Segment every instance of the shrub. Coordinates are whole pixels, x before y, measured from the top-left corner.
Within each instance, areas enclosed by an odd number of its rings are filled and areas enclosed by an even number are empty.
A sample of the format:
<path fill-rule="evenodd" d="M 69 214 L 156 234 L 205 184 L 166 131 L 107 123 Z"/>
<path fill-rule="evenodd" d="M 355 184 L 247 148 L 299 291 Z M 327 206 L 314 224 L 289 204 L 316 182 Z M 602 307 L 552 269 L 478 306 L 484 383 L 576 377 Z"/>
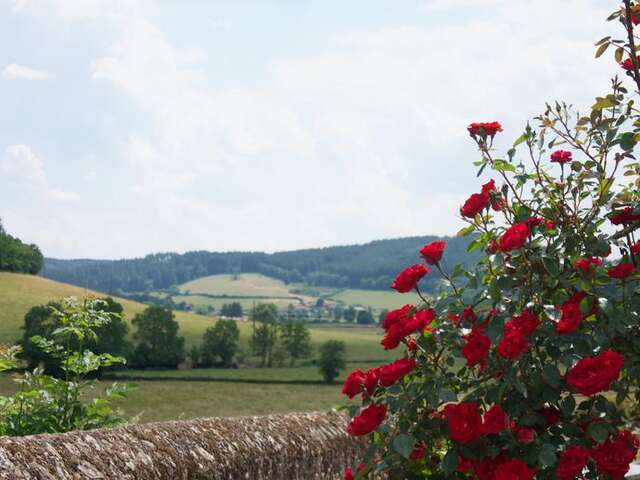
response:
<path fill-rule="evenodd" d="M 104 396 L 96 396 L 92 392 L 97 383 L 88 377 L 100 369 L 125 362 L 124 358 L 105 353 L 96 354 L 86 346 L 96 342 L 96 331 L 106 326 L 117 315 L 107 311 L 105 301 L 88 299 L 80 302 L 72 297 L 59 302 L 59 307 L 51 307 L 58 327 L 44 337 L 35 336 L 31 340 L 56 360 L 62 372 L 61 379 L 45 375 L 40 368 L 17 377 L 18 392 L 11 397 L 0 397 L 0 434 L 11 436 L 93 429 L 120 425 L 125 422 L 111 406 L 110 400 L 121 397 L 126 393 L 126 388 L 115 383 L 107 389 Z M 21 347 L 15 347 L 9 350 L 2 350 L 0 357 L 0 372 L 16 367 L 16 355 Z"/>
<path fill-rule="evenodd" d="M 33 306 L 25 316 L 23 337 L 20 343 L 22 350 L 20 357 L 26 360 L 29 370 L 42 365 L 45 373 L 58 377 L 63 375 L 59 360 L 31 341 L 34 336 L 49 338 L 55 330 L 61 326 L 60 317 L 57 313 L 62 307 L 61 302 L 49 302 L 47 305 Z M 110 321 L 93 327 L 95 332 L 95 337 L 86 340 L 85 346 L 96 353 L 109 353 L 127 358 L 131 354 L 132 345 L 126 339 L 128 327 L 122 317 L 123 309 L 122 305 L 108 296 L 93 304 L 94 309 L 107 313 L 112 313 Z M 76 349 L 75 345 L 69 346 Z"/>
<path fill-rule="evenodd" d="M 234 357 L 238 349 L 238 345 L 240 332 L 235 320 L 227 320 L 219 319 L 214 326 L 207 328 L 204 334 L 201 349 L 201 365 L 206 366 L 219 365 L 223 367 L 228 367 L 232 366 Z"/>
<path fill-rule="evenodd" d="M 383 348 L 405 350 L 397 361 L 366 371 L 351 372 L 342 391 L 351 398 L 361 394 L 364 409 L 355 409 L 347 430 L 353 435 L 368 435 L 370 445 L 360 469 L 350 468 L 346 477 L 364 478 L 370 472 L 398 479 L 434 478 L 524 479 L 623 478 L 637 453 L 640 442 L 631 430 L 637 428 L 640 368 L 639 275 L 636 269 L 640 247 L 634 236 L 640 226 L 640 167 L 633 153 L 640 135 L 640 115 L 633 105 L 634 97 L 618 78 L 613 79 L 611 93 L 597 99 L 588 115 L 580 115 L 564 103 L 550 104 L 536 120 L 537 127 L 528 126 L 504 155 L 497 154 L 492 144 L 503 128 L 498 122 L 472 123 L 467 130 L 480 151 L 479 175 L 488 170 L 494 176 L 466 200 L 459 213 L 468 224 L 458 235 L 473 236 L 468 250 L 485 252 L 476 266 L 468 271 L 459 265 L 447 272 L 441 263 L 445 244 L 428 244 L 421 251 L 425 263 L 410 266 L 399 273 L 392 287 L 400 292 L 417 291 L 420 280 L 435 268 L 446 281 L 446 288 L 435 298 L 422 298 L 423 303 L 390 311 L 383 320 Z M 617 61 L 629 56 L 621 65 L 640 92 L 640 76 L 635 48 L 626 41 L 606 38 L 599 42 L 597 56 L 613 45 Z M 609 17 L 623 24 L 632 40 L 640 9 L 625 0 L 623 8 Z M 620 256 L 609 256 L 614 247 Z"/>
<path fill-rule="evenodd" d="M 178 336 L 179 324 L 175 321 L 173 312 L 169 308 L 153 305 L 148 307 L 141 313 L 135 316 L 132 323 L 136 330 L 133 337 L 138 342 L 133 352 L 132 361 L 133 366 L 143 368 L 147 367 L 176 368 L 185 358 L 184 338 Z"/>
<path fill-rule="evenodd" d="M 332 383 L 338 376 L 341 370 L 346 369 L 346 346 L 344 342 L 336 340 L 329 340 L 320 346 L 319 351 L 320 355 L 318 361 L 319 369 L 326 383 Z"/>
<path fill-rule="evenodd" d="M 305 322 L 298 320 L 288 320 L 281 325 L 281 330 L 280 334 L 285 353 L 289 356 L 291 366 L 294 366 L 296 360 L 303 358 L 307 358 L 312 354 L 310 332 Z"/>

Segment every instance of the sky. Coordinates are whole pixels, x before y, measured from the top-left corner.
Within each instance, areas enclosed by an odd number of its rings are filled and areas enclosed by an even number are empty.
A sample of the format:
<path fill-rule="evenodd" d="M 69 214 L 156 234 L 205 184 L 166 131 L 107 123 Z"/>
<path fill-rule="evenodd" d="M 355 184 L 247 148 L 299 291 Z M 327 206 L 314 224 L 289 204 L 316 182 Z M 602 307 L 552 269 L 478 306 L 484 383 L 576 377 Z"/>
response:
<path fill-rule="evenodd" d="M 611 58 L 594 60 L 594 43 L 612 30 L 604 20 L 616 3 L 599 0 L 272 0 L 138 0 L 0 0 L 0 216 L 7 231 L 40 247 L 46 256 L 60 258 L 129 258 L 159 252 L 254 250 L 273 251 L 361 243 L 377 239 L 429 234 L 452 235 L 463 225 L 457 213 L 464 199 L 489 177 L 476 178 L 473 162 L 479 158 L 465 128 L 472 121 L 499 121 L 506 127 L 496 146 L 506 148 L 519 136 L 528 121 L 543 111 L 545 102 L 561 99 L 587 110 L 596 96 L 606 94 L 616 66 Z"/>

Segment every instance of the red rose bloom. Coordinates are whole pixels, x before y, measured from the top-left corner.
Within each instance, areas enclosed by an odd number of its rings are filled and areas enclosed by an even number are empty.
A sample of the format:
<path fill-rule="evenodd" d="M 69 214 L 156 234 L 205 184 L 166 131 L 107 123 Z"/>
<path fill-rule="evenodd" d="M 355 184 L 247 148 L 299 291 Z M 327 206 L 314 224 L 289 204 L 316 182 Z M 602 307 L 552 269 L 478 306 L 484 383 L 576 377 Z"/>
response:
<path fill-rule="evenodd" d="M 446 412 L 448 415 L 448 423 L 451 439 L 459 443 L 465 444 L 475 442 L 481 437 L 482 419 L 477 406 L 476 402 L 465 402 L 454 405 Z"/>
<path fill-rule="evenodd" d="M 378 385 L 379 379 L 379 367 L 375 367 L 370 369 L 366 371 L 363 382 L 364 390 L 369 394 L 367 395 L 372 395 Z"/>
<path fill-rule="evenodd" d="M 567 383 L 579 393 L 586 396 L 590 396 L 609 389 L 611 383 L 618 378 L 624 364 L 624 357 L 618 353 L 612 350 L 606 350 L 598 355 L 591 357 L 586 357 L 577 362 L 567 373 Z"/>
<path fill-rule="evenodd" d="M 420 250 L 420 254 L 428 264 L 434 265 L 439 263 L 442 257 L 444 250 L 446 246 L 446 242 L 442 241 L 435 241 L 426 245 Z"/>
<path fill-rule="evenodd" d="M 495 239 L 491 239 L 488 244 L 487 249 L 488 253 L 493 254 L 497 253 L 499 251 L 499 247 L 498 243 Z"/>
<path fill-rule="evenodd" d="M 535 439 L 536 433 L 534 429 L 529 427 L 520 427 L 516 426 L 514 429 L 514 432 L 518 441 L 521 443 L 526 444 L 532 443 Z"/>
<path fill-rule="evenodd" d="M 524 223 L 531 229 L 535 227 L 543 224 L 545 220 L 541 217 L 529 217 Z"/>
<path fill-rule="evenodd" d="M 347 466 L 344 470 L 344 479 L 342 480 L 355 480 L 355 479 L 352 468 Z M 356 474 L 363 470 L 365 468 L 365 464 L 361 462 L 357 468 Z"/>
<path fill-rule="evenodd" d="M 461 216 L 468 218 L 475 218 L 475 216 L 483 211 L 488 205 L 490 199 L 488 194 L 482 193 L 475 193 L 470 196 L 465 202 L 460 211 Z"/>
<path fill-rule="evenodd" d="M 485 135 L 493 137 L 499 132 L 503 131 L 502 125 L 499 122 L 495 121 L 493 122 L 479 122 L 471 123 L 467 128 L 468 132 L 473 136 L 480 135 Z"/>
<path fill-rule="evenodd" d="M 569 151 L 562 150 L 558 150 L 553 152 L 550 156 L 551 160 L 551 162 L 558 163 L 562 165 L 571 161 L 572 159 L 572 153 Z"/>
<path fill-rule="evenodd" d="M 573 264 L 574 268 L 581 271 L 586 274 L 590 273 L 591 269 L 591 266 L 598 266 L 602 265 L 602 259 L 597 257 L 590 257 L 586 258 L 581 258 L 574 261 Z"/>
<path fill-rule="evenodd" d="M 640 240 L 630 246 L 630 250 L 633 254 L 638 255 L 640 255 Z"/>
<path fill-rule="evenodd" d="M 515 360 L 530 347 L 525 337 L 518 330 L 511 330 L 509 331 L 505 331 L 498 345 L 497 350 L 498 354 L 502 357 L 509 360 Z"/>
<path fill-rule="evenodd" d="M 622 479 L 628 473 L 630 465 L 635 458 L 638 450 L 637 444 L 626 432 L 618 435 L 615 440 L 611 437 L 601 445 L 596 446 L 591 452 L 591 456 L 595 461 L 599 472 L 606 473 L 612 477 Z"/>
<path fill-rule="evenodd" d="M 416 341 L 414 338 L 410 338 L 406 343 L 407 349 L 412 352 L 414 352 L 417 350 L 418 346 Z"/>
<path fill-rule="evenodd" d="M 360 412 L 360 413 L 351 419 L 347 427 L 347 431 L 350 435 L 357 436 L 367 435 L 377 429 L 384 420 L 386 416 L 386 407 L 382 405 L 371 404 Z"/>
<path fill-rule="evenodd" d="M 402 358 L 391 363 L 384 365 L 379 368 L 379 378 L 382 386 L 387 387 L 393 384 L 415 369 L 416 365 L 416 360 L 412 358 Z"/>
<path fill-rule="evenodd" d="M 426 451 L 426 447 L 423 445 L 416 445 L 410 454 L 409 458 L 414 461 L 418 461 L 422 459 Z"/>
<path fill-rule="evenodd" d="M 509 427 L 509 419 L 499 404 L 494 404 L 484 415 L 481 429 L 483 434 L 498 434 L 505 430 Z"/>
<path fill-rule="evenodd" d="M 633 60 L 631 58 L 627 58 L 621 63 L 620 64 L 620 65 L 623 69 L 628 71 L 633 70 L 634 66 L 633 64 Z M 640 56 L 637 57 L 638 62 L 640 62 Z"/>
<path fill-rule="evenodd" d="M 356 369 L 349 374 L 343 386 L 341 393 L 347 396 L 351 399 L 363 391 L 364 386 L 365 374 L 362 370 Z"/>
<path fill-rule="evenodd" d="M 485 336 L 481 328 L 474 327 L 469 335 L 464 336 L 466 343 L 462 349 L 462 353 L 467 361 L 467 366 L 471 367 L 479 364 L 483 369 L 486 365 L 487 359 L 491 343 L 489 337 Z"/>
<path fill-rule="evenodd" d="M 566 447 L 560 456 L 558 465 L 556 471 L 556 476 L 558 480 L 573 480 L 579 477 L 584 469 L 589 459 L 589 451 L 585 448 L 578 445 Z"/>
<path fill-rule="evenodd" d="M 575 332 L 580 326 L 582 317 L 579 303 L 567 302 L 561 308 L 562 315 L 559 321 L 555 325 L 556 332 L 560 334 L 567 334 Z"/>
<path fill-rule="evenodd" d="M 609 218 L 612 224 L 616 225 L 627 224 L 637 221 L 640 221 L 640 214 L 634 214 L 632 207 L 626 207 L 621 211 L 616 213 Z"/>
<path fill-rule="evenodd" d="M 431 309 L 417 311 L 415 315 L 408 319 L 392 324 L 383 338 L 381 343 L 386 350 L 393 349 L 397 347 L 404 338 L 416 332 L 424 330 L 432 322 L 435 317 L 435 311 Z"/>
<path fill-rule="evenodd" d="M 513 459 L 500 463 L 497 467 L 494 474 L 494 480 L 532 480 L 535 474 L 535 470 L 531 469 L 523 462 L 517 459 Z"/>
<path fill-rule="evenodd" d="M 410 317 L 410 313 L 415 308 L 411 305 L 407 304 L 402 307 L 398 309 L 390 311 L 386 315 L 383 320 L 382 326 L 384 330 L 388 330 L 393 324 L 403 321 Z"/>
<path fill-rule="evenodd" d="M 531 313 L 525 308 L 520 315 L 513 317 L 510 321 L 505 324 L 505 331 L 510 329 L 514 329 L 520 332 L 524 336 L 530 336 L 538 327 L 540 322 L 538 316 Z"/>
<path fill-rule="evenodd" d="M 423 264 L 414 264 L 405 269 L 398 274 L 391 287 L 401 293 L 406 293 L 414 289 L 422 277 L 429 273 L 429 269 Z"/>
<path fill-rule="evenodd" d="M 506 230 L 499 240 L 499 247 L 501 251 L 506 252 L 522 248 L 530 233 L 529 229 L 526 224 L 522 223 L 513 226 Z"/>
<path fill-rule="evenodd" d="M 551 426 L 557 424 L 560 420 L 561 415 L 559 410 L 555 407 L 551 406 L 546 406 L 537 412 L 543 416 L 546 422 L 547 426 Z"/>
<path fill-rule="evenodd" d="M 495 211 L 501 211 L 504 206 L 504 201 L 498 192 L 495 186 L 495 182 L 492 178 L 490 181 L 483 185 L 481 190 L 481 194 L 487 195 L 490 201 L 491 208 Z"/>
<path fill-rule="evenodd" d="M 623 262 L 618 265 L 609 269 L 608 269 L 607 273 L 610 278 L 615 279 L 624 280 L 635 272 L 635 268 L 633 264 Z"/>
<path fill-rule="evenodd" d="M 551 230 L 555 228 L 556 224 L 554 221 L 550 220 L 549 220 L 545 222 L 545 227 L 547 230 Z"/>

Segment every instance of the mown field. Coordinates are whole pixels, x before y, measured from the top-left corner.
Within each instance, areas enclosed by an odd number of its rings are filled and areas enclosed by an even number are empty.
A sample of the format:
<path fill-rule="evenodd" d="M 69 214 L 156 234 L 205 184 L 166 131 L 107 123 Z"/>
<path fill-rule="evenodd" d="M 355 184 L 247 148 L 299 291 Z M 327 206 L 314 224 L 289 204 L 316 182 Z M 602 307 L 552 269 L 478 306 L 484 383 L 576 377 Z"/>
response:
<path fill-rule="evenodd" d="M 138 387 L 130 393 L 128 398 L 117 403 L 127 418 L 138 417 L 140 422 L 209 416 L 255 415 L 278 412 L 324 410 L 344 404 L 348 400 L 340 395 L 340 382 L 348 372 L 343 372 L 338 382 L 332 385 L 323 384 L 319 373 L 310 359 L 293 368 L 270 368 L 208 369 L 157 371 L 125 371 L 117 374 L 123 383 L 135 383 Z M 102 295 L 76 287 L 34 276 L 0 272 L 0 341 L 12 343 L 20 337 L 24 314 L 33 306 L 66 296 Z M 330 339 L 340 339 L 347 345 L 348 370 L 358 367 L 365 368 L 394 359 L 398 354 L 384 351 L 379 344 L 381 336 L 379 328 L 350 325 L 311 326 L 312 344 L 316 352 L 319 344 Z M 205 329 L 217 320 L 213 317 L 177 312 L 176 318 L 180 325 L 180 334 L 186 336 L 187 346 L 198 343 Z M 125 319 L 129 320 L 144 309 L 146 305 L 118 298 L 125 308 Z M 239 321 L 241 336 L 241 347 L 246 353 L 252 325 L 247 321 Z M 0 375 L 0 394 L 6 394 L 14 390 L 14 384 L 8 375 Z M 98 388 L 104 388 L 109 382 L 99 382 Z M 122 376 L 137 380 L 128 380 Z"/>

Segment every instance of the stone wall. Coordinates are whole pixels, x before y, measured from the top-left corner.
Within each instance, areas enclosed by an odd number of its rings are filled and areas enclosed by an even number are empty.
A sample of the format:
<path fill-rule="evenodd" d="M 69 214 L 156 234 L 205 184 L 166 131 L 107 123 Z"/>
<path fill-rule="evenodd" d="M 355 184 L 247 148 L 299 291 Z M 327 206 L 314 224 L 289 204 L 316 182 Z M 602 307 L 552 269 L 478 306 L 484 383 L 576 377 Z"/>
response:
<path fill-rule="evenodd" d="M 363 442 L 344 433 L 347 418 L 337 413 L 303 413 L 257 417 L 219 418 L 144 424 L 121 428 L 50 435 L 0 439 L 0 479 L 24 480 L 105 479 L 175 480 L 198 479 L 284 479 L 339 479 L 344 466 L 354 464 L 363 452 Z"/>

